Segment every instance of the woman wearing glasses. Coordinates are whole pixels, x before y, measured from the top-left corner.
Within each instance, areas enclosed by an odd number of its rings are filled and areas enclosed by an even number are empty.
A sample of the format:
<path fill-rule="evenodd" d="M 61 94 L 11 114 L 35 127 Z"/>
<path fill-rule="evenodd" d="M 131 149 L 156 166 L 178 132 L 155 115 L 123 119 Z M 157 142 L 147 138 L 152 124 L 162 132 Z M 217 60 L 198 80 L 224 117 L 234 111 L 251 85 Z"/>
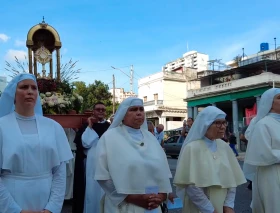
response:
<path fill-rule="evenodd" d="M 225 118 L 227 114 L 215 107 L 209 106 L 199 113 L 182 147 L 177 166 L 174 182 L 177 188 L 177 194 L 183 201 L 183 213 L 233 213 L 236 187 L 246 182 L 242 171 L 231 149 L 225 142 L 220 139 L 224 136 L 227 125 Z"/>

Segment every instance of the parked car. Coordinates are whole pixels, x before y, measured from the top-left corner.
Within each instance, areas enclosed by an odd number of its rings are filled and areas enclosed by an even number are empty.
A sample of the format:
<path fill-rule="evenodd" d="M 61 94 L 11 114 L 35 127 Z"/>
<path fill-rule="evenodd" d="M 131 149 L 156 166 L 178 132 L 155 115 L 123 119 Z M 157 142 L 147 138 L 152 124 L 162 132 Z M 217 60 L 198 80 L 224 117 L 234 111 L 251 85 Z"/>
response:
<path fill-rule="evenodd" d="M 165 140 L 164 143 L 163 148 L 165 149 L 166 155 L 168 155 L 172 157 L 173 158 L 177 158 L 179 156 L 182 145 L 184 141 L 184 139 L 183 137 L 179 135 L 174 135 L 176 136 L 172 136 Z"/>

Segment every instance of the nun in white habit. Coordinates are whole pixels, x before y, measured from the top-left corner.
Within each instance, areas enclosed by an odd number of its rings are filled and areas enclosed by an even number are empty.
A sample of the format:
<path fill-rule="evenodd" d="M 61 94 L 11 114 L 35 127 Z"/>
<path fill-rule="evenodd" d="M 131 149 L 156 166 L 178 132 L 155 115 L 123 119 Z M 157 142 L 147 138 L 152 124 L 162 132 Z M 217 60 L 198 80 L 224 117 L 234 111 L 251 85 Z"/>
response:
<path fill-rule="evenodd" d="M 213 106 L 209 106 L 199 113 L 182 147 L 177 166 L 174 182 L 177 190 L 177 194 L 183 201 L 183 213 L 230 213 L 234 212 L 234 203 L 237 186 L 246 182 L 244 176 L 236 158 L 228 144 L 221 139 L 224 135 L 226 129 L 227 123 L 225 119 L 226 115 L 223 111 Z"/>
<path fill-rule="evenodd" d="M 35 213 L 39 212 L 50 213 L 60 213 L 62 208 L 65 193 L 66 177 L 66 167 L 65 163 L 73 157 L 63 128 L 56 122 L 42 116 L 42 109 L 38 93 L 36 80 L 34 75 L 24 73 L 17 76 L 8 84 L 3 93 L 0 100 L 0 166 L 1 170 L 0 179 L 0 213 Z"/>
<path fill-rule="evenodd" d="M 256 117 L 254 121 L 250 126 L 250 132 L 246 132 L 249 138 L 245 159 L 244 163 L 249 165 L 251 169 L 250 170 L 244 169 L 245 176 L 252 178 L 253 183 L 252 209 L 253 213 L 258 213 L 279 212 L 280 207 L 280 203 L 277 199 L 280 194 L 280 184 L 279 180 L 280 166 L 280 136 L 279 132 L 280 126 L 280 89 L 276 88 L 273 88 L 268 90 L 262 95 Z M 252 171 L 252 167 L 256 169 Z"/>
<path fill-rule="evenodd" d="M 138 98 L 126 98 L 120 105 L 114 117 L 114 120 L 108 131 L 103 134 L 98 144 L 98 161 L 95 174 L 95 178 L 104 190 L 105 194 L 103 201 L 101 204 L 102 212 L 107 213 L 147 213 L 149 212 L 158 213 L 162 212 L 159 206 L 167 198 L 167 194 L 172 191 L 170 182 L 171 174 L 165 153 L 154 136 L 147 129 L 147 123 L 145 117 L 144 109 L 142 100 Z"/>
<path fill-rule="evenodd" d="M 73 198 L 73 190 L 74 174 L 75 158 L 76 144 L 74 143 L 75 135 L 76 137 L 76 132 L 71 128 L 64 128 L 69 144 L 70 147 L 72 151 L 74 158 L 70 160 L 66 166 L 66 185 L 65 200 L 68 200 Z"/>

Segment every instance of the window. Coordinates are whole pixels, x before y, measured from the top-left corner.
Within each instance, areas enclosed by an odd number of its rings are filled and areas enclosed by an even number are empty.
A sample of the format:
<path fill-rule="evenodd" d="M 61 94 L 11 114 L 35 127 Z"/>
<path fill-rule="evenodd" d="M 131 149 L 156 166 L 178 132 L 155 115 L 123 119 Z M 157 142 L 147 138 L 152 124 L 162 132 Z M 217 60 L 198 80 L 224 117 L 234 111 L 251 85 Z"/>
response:
<path fill-rule="evenodd" d="M 177 143 L 183 144 L 181 143 L 183 143 L 185 138 L 183 136 L 179 136 Z"/>
<path fill-rule="evenodd" d="M 147 96 L 144 96 L 143 98 L 144 102 L 147 102 Z"/>
<path fill-rule="evenodd" d="M 173 136 L 169 138 L 164 142 L 168 144 L 173 143 L 177 143 L 177 142 L 179 138 L 179 136 Z"/>
<path fill-rule="evenodd" d="M 158 98 L 158 94 L 154 94 L 154 100 L 156 100 L 157 102 Z"/>

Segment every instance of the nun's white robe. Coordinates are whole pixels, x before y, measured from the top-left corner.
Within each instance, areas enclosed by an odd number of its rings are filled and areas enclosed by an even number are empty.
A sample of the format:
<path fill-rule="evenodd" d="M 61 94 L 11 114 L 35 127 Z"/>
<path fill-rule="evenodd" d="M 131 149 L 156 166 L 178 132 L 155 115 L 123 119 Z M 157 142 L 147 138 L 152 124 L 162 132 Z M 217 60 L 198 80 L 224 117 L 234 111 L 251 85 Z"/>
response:
<path fill-rule="evenodd" d="M 226 206 L 232 208 L 234 207 L 235 193 L 235 188 L 240 185 L 246 182 L 245 178 L 235 156 L 229 146 L 223 141 L 219 139 L 211 142 L 206 137 L 202 140 L 194 141 L 188 144 L 182 149 L 178 163 L 174 180 L 174 184 L 182 190 L 183 194 L 177 194 L 183 201 L 183 213 L 211 213 L 215 210 L 219 213 L 223 213 L 223 207 Z"/>
<path fill-rule="evenodd" d="M 131 128 L 121 124 L 120 126 L 108 130 L 99 140 L 97 156 L 98 162 L 96 166 L 95 178 L 102 186 L 105 192 L 104 202 L 101 202 L 101 213 L 143 213 L 147 211 L 143 208 L 123 201 L 127 195 L 134 194 L 145 194 L 148 187 L 158 187 L 158 193 L 170 193 L 172 190 L 170 183 L 171 174 L 165 153 L 154 136 L 148 131 L 143 129 L 139 130 L 143 137 L 142 140 L 138 140 L 129 133 Z M 158 213 L 161 212 L 160 208 L 154 210 Z"/>
<path fill-rule="evenodd" d="M 76 137 L 76 132 L 71 128 L 65 128 L 64 130 L 66 134 L 69 144 L 73 154 L 74 158 L 70 160 L 68 164 L 66 166 L 66 186 L 65 199 L 68 200 L 73 198 L 73 188 L 74 178 L 75 162 L 75 158 L 76 144 L 74 143 L 75 135 Z"/>
<path fill-rule="evenodd" d="M 64 162 L 69 161 L 73 156 L 70 149 L 64 130 L 59 124 L 52 120 L 36 114 L 31 120 L 21 117 L 15 113 L 12 113 L 0 118 L 0 165 L 1 169 L 0 184 L 0 213 L 19 213 L 23 210 L 37 211 L 48 210 L 54 213 L 60 213 L 62 208 L 65 193 L 66 171 Z M 35 125 L 35 132 L 30 133 L 28 127 Z"/>
<path fill-rule="evenodd" d="M 251 135 L 246 154 L 245 161 L 248 164 L 256 167 L 256 172 L 254 176 L 253 183 L 252 209 L 253 213 L 266 213 L 270 212 L 272 213 L 280 211 L 280 203 L 277 198 L 279 197 L 280 193 L 280 137 L 279 132 L 280 126 L 280 122 L 268 115 L 266 116 L 258 122 L 257 122 Z"/>

